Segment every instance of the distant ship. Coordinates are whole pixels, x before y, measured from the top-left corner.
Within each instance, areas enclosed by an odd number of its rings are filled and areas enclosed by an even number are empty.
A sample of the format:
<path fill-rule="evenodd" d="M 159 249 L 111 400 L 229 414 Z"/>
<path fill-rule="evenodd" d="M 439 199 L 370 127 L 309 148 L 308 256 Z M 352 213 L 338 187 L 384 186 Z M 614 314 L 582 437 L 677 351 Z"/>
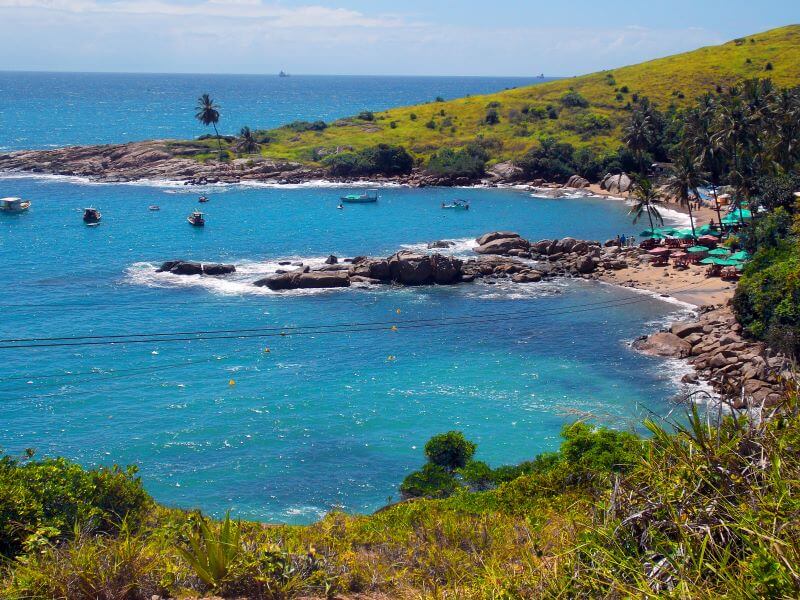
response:
<path fill-rule="evenodd" d="M 282 70 L 281 70 L 279 74 L 279 77 L 283 78 L 288 77 L 290 77 L 290 74 Z"/>

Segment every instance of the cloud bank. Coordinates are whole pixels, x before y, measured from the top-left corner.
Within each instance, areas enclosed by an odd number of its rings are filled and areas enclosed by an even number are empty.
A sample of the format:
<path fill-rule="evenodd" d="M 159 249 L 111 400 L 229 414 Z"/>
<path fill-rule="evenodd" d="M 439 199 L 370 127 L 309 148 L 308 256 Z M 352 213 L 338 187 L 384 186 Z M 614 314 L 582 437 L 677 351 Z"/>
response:
<path fill-rule="evenodd" d="M 723 41 L 715 32 L 699 28 L 660 30 L 637 27 L 481 27 L 428 22 L 400 12 L 367 14 L 357 10 L 319 5 L 290 6 L 259 0 L 111 0 L 0 0 L 0 69 L 168 72 L 267 73 L 283 69 L 298 73 L 335 74 L 506 75 L 573 75 L 635 62 Z"/>

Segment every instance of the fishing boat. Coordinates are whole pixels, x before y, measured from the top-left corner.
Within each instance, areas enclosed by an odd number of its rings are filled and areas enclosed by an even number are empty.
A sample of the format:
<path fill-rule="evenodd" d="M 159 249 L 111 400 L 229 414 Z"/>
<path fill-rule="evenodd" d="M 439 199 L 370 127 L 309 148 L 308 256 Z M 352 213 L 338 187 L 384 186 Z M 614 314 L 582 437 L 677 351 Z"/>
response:
<path fill-rule="evenodd" d="M 31 202 L 18 197 L 7 197 L 3 198 L 0 198 L 0 212 L 11 213 L 18 213 L 23 212 L 29 209 L 31 205 Z"/>
<path fill-rule="evenodd" d="M 290 77 L 290 74 L 282 70 L 281 70 L 278 75 L 281 79 L 282 78 Z"/>
<path fill-rule="evenodd" d="M 150 205 L 148 208 L 149 211 L 160 211 L 160 207 L 157 205 Z"/>
<path fill-rule="evenodd" d="M 203 213 L 198 211 L 194 211 L 188 218 L 187 216 L 187 221 L 193 226 L 198 227 L 202 227 L 205 225 L 205 221 Z"/>
<path fill-rule="evenodd" d="M 340 200 L 345 203 L 372 203 L 377 202 L 378 198 L 378 190 L 368 190 L 367 192 L 360 194 L 351 194 L 341 197 Z"/>
<path fill-rule="evenodd" d="M 102 217 L 101 213 L 98 209 L 90 207 L 84 209 L 83 218 L 84 223 L 91 226 L 98 225 Z"/>
<path fill-rule="evenodd" d="M 442 203 L 442 209 L 464 210 L 468 210 L 470 206 L 468 201 L 464 200 L 456 199 L 450 204 Z"/>
<path fill-rule="evenodd" d="M 203 195 L 198 198 L 198 202 L 201 203 L 207 203 L 209 200 L 209 198 Z"/>

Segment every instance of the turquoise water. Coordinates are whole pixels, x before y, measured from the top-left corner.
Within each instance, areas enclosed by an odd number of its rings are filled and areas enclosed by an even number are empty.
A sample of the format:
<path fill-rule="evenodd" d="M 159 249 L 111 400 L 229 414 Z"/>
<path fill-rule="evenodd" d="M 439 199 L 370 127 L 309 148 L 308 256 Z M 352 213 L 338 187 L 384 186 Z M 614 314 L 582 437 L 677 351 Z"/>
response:
<path fill-rule="evenodd" d="M 341 190 L 321 188 L 212 187 L 202 190 L 168 186 L 102 185 L 59 179 L 0 179 L 3 195 L 21 195 L 35 201 L 30 213 L 0 218 L 0 339 L 326 325 L 340 323 L 384 323 L 367 331 L 290 336 L 8 350 L 0 348 L 0 447 L 13 454 L 34 446 L 40 454 L 68 456 L 85 464 L 137 463 L 148 490 L 160 501 L 219 514 L 230 507 L 237 516 L 274 521 L 309 522 L 336 505 L 355 511 L 372 511 L 393 495 L 404 475 L 421 464 L 423 443 L 434 433 L 458 428 L 479 444 L 478 457 L 494 464 L 520 461 L 557 447 L 561 425 L 587 413 L 618 428 L 639 421 L 646 410 L 664 413 L 677 389 L 670 363 L 637 355 L 625 344 L 679 310 L 673 305 L 602 284 L 566 281 L 514 286 L 477 284 L 413 289 L 372 288 L 277 294 L 251 286 L 253 280 L 275 270 L 283 259 L 315 264 L 330 253 L 381 255 L 441 238 L 459 240 L 455 253 L 469 255 L 471 238 L 486 231 L 511 228 L 532 239 L 568 235 L 604 239 L 631 230 L 624 204 L 594 199 L 540 199 L 516 190 L 384 189 L 379 204 L 335 209 Z M 234 262 L 240 269 L 234 277 L 219 279 L 156 275 L 152 266 L 171 258 Z M 193 229 L 184 221 L 201 190 L 211 196 L 206 229 Z M 91 204 L 103 210 L 103 223 L 94 229 L 81 224 L 81 209 Z M 439 205 L 457 195 L 472 200 L 470 212 L 441 211 Z M 148 212 L 149 204 L 160 204 L 161 212 Z"/>
<path fill-rule="evenodd" d="M 303 75 L 288 77 L 245 75 L 115 74 L 101 73 L 26 73 L 0 72 L 0 150 L 53 147 L 74 144 L 114 143 L 146 139 L 192 137 L 211 132 L 193 119 L 196 97 L 207 91 L 221 107 L 220 133 L 235 134 L 244 124 L 254 128 L 274 127 L 295 120 L 331 120 L 367 110 L 383 110 L 392 107 L 433 101 L 437 96 L 449 99 L 471 94 L 482 94 L 548 80 L 517 77 L 391 77 L 319 76 Z"/>

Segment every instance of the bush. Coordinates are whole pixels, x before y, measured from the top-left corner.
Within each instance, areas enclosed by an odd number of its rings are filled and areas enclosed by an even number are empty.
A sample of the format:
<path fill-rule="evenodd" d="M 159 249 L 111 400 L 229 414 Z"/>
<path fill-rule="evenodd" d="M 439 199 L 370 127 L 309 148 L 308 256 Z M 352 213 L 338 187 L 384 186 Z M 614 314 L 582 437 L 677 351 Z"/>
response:
<path fill-rule="evenodd" d="M 443 97 L 439 96 L 437 96 L 435 100 L 435 102 L 440 103 L 445 101 Z"/>
<path fill-rule="evenodd" d="M 589 105 L 589 103 L 584 97 L 574 90 L 571 90 L 562 96 L 560 100 L 562 104 L 567 107 L 578 108 L 587 108 Z"/>
<path fill-rule="evenodd" d="M 314 122 L 304 121 L 295 121 L 286 125 L 285 128 L 297 133 L 300 133 L 308 131 L 324 131 L 329 126 L 323 121 L 319 120 Z"/>
<path fill-rule="evenodd" d="M 374 113 L 371 111 L 361 111 L 357 116 L 358 119 L 366 121 L 374 121 L 375 119 Z"/>
<path fill-rule="evenodd" d="M 444 148 L 436 152 L 429 161 L 425 170 L 436 175 L 456 177 L 467 177 L 474 178 L 479 177 L 485 173 L 485 167 L 488 156 L 485 150 L 475 143 L 463 149 L 457 150 Z"/>
<path fill-rule="evenodd" d="M 131 526 L 138 526 L 152 500 L 142 487 L 134 466 L 123 469 L 116 467 L 87 470 L 62 458 L 22 462 L 4 456 L 0 461 L 0 556 L 12 557 L 23 551 L 26 545 L 35 542 L 36 538 L 59 540 L 69 538 L 77 523 L 86 531 L 106 532 L 115 531 L 124 519 Z"/>
<path fill-rule="evenodd" d="M 416 121 L 418 117 L 415 113 L 410 113 L 409 117 L 411 121 Z"/>
<path fill-rule="evenodd" d="M 460 486 L 451 472 L 436 464 L 428 463 L 420 470 L 413 472 L 406 477 L 400 486 L 400 492 L 404 498 L 417 498 L 421 497 L 432 498 L 445 498 L 453 494 Z"/>
<path fill-rule="evenodd" d="M 413 167 L 413 157 L 401 146 L 392 146 L 383 144 L 355 152 L 345 152 L 326 157 L 323 162 L 328 168 L 331 174 L 335 176 L 362 176 L 379 174 L 389 176 L 406 174 L 410 173 Z"/>
<path fill-rule="evenodd" d="M 430 129 L 434 129 L 436 128 L 436 124 L 434 119 L 430 119 L 429 121 L 425 123 L 425 126 Z"/>
<path fill-rule="evenodd" d="M 565 441 L 561 445 L 560 451 L 563 457 L 573 470 L 593 474 L 612 472 L 613 473 L 623 473 L 628 471 L 641 459 L 642 447 L 641 442 L 637 436 L 631 433 L 617 431 L 606 428 L 597 428 L 582 422 L 577 422 L 563 428 L 561 434 Z"/>
<path fill-rule="evenodd" d="M 444 468 L 450 472 L 463 467 L 470 461 L 476 450 L 476 445 L 465 438 L 462 432 L 456 431 L 451 431 L 446 433 L 437 435 L 431 438 L 425 445 L 425 453 L 429 461 L 434 464 Z"/>
<path fill-rule="evenodd" d="M 576 121 L 575 128 L 579 133 L 586 134 L 591 134 L 611 129 L 611 123 L 609 119 L 603 115 L 591 113 L 579 115 Z"/>
<path fill-rule="evenodd" d="M 540 178 L 557 182 L 565 182 L 574 172 L 573 158 L 574 149 L 571 144 L 559 142 L 553 138 L 543 138 L 540 142 L 539 146 L 532 149 L 516 163 L 528 178 Z"/>
<path fill-rule="evenodd" d="M 497 125 L 500 121 L 500 116 L 498 110 L 494 108 L 491 108 L 486 111 L 486 114 L 484 120 L 486 124 L 491 125 Z"/>

